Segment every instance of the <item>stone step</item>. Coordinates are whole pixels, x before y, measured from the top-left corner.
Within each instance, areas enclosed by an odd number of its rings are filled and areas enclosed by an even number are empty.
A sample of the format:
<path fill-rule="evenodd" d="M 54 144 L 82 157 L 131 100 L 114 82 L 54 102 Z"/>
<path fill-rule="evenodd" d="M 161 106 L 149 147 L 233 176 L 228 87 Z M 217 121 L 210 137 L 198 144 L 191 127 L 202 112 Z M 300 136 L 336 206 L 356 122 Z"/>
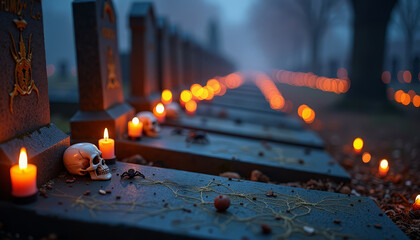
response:
<path fill-rule="evenodd" d="M 159 138 L 143 137 L 140 141 L 122 140 L 117 140 L 116 147 L 116 152 L 119 159 L 127 158 L 139 153 L 145 160 L 154 162 L 156 165 L 169 168 L 218 175 L 223 172 L 230 171 L 236 172 L 245 177 L 249 178 L 252 171 L 256 169 L 261 171 L 273 181 L 281 182 L 300 181 L 307 181 L 311 179 L 329 179 L 339 182 L 346 182 L 350 180 L 349 176 L 341 166 L 337 163 L 323 150 L 306 148 L 276 143 L 236 137 L 211 133 L 207 133 L 208 144 L 200 143 L 186 143 L 190 130 L 183 129 L 181 134 L 174 134 L 176 128 L 170 127 L 162 127 Z"/>
<path fill-rule="evenodd" d="M 0 220 L 3 224 L 3 232 L 26 234 L 39 238 L 54 233 L 58 239 L 100 238 L 125 239 L 139 238 L 156 239 L 268 239 L 276 238 L 299 239 L 326 239 L 341 238 L 364 239 L 408 239 L 400 229 L 369 198 L 294 188 L 283 186 L 216 177 L 202 174 L 122 163 L 117 162 L 112 168 L 112 177 L 111 181 L 90 181 L 89 177 L 77 177 L 73 183 L 67 183 L 68 177 L 62 176 L 52 181 L 52 190 L 46 190 L 48 198 L 40 197 L 37 202 L 23 206 L 0 201 Z M 230 207 L 224 212 L 216 211 L 213 203 L 215 198 L 222 194 L 230 197 Z M 139 171 L 146 177 L 121 180 L 121 174 L 131 168 Z M 104 190 L 104 195 L 98 192 Z"/>

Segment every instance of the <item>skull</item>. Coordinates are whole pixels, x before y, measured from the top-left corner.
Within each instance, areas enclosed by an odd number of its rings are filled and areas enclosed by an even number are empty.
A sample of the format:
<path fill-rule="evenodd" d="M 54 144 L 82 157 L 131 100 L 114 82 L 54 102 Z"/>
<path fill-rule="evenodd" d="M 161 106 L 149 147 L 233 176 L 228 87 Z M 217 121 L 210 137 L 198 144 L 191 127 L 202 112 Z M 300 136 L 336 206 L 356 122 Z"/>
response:
<path fill-rule="evenodd" d="M 143 130 L 147 136 L 153 137 L 157 137 L 158 136 L 160 131 L 160 127 L 156 117 L 154 116 L 152 112 L 146 111 L 142 111 L 144 112 L 141 112 L 136 115 L 143 124 Z"/>
<path fill-rule="evenodd" d="M 101 156 L 101 151 L 94 145 L 90 143 L 79 143 L 71 146 L 64 152 L 64 156 L 63 158 L 64 164 L 69 173 L 76 175 L 85 175 L 89 173 L 92 180 L 107 180 L 111 179 L 111 174 L 107 165 L 106 165 L 104 160 Z"/>
<path fill-rule="evenodd" d="M 179 113 L 181 110 L 181 109 L 178 103 L 174 102 L 172 102 L 166 106 L 166 116 L 168 119 L 172 119 L 174 120 L 178 119 L 179 115 Z"/>

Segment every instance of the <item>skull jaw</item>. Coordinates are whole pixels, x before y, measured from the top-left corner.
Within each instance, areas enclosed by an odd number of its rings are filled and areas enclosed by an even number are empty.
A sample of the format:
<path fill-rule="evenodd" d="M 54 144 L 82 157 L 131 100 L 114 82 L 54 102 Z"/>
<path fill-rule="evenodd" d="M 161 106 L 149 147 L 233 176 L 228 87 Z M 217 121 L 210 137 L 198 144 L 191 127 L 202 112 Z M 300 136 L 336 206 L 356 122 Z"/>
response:
<path fill-rule="evenodd" d="M 108 173 L 100 175 L 97 174 L 96 170 L 91 170 L 93 171 L 89 171 L 90 176 L 92 180 L 97 180 L 101 181 L 110 180 L 112 176 L 112 174 L 110 173 Z"/>
<path fill-rule="evenodd" d="M 157 136 L 158 138 L 159 132 L 151 129 L 152 130 L 149 130 L 145 131 L 147 136 L 156 138 Z"/>

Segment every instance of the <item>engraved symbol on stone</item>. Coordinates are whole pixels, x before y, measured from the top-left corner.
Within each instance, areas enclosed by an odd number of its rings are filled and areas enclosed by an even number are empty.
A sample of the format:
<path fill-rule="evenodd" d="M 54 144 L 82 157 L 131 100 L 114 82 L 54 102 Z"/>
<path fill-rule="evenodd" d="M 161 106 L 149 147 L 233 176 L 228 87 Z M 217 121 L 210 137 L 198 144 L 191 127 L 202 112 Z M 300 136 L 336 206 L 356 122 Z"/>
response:
<path fill-rule="evenodd" d="M 15 79 L 14 90 L 10 94 L 10 110 L 13 115 L 13 101 L 15 96 L 22 95 L 30 95 L 33 89 L 36 92 L 39 104 L 39 92 L 32 77 L 32 72 L 31 65 L 32 57 L 31 40 L 32 34 L 29 35 L 28 47 L 28 51 L 26 51 L 25 44 L 23 40 L 22 31 L 27 25 L 26 21 L 21 19 L 19 20 L 13 20 L 20 32 L 19 37 L 19 51 L 17 51 L 15 41 L 13 36 L 11 32 L 9 31 L 11 37 L 13 48 L 11 46 L 10 49 L 13 58 L 16 63 L 15 72 Z"/>
<path fill-rule="evenodd" d="M 107 15 L 108 17 L 110 22 L 113 23 L 114 21 L 114 14 L 112 9 L 110 0 L 107 0 L 104 4 L 103 12 L 102 17 L 102 18 L 106 18 Z"/>
<path fill-rule="evenodd" d="M 107 84 L 107 88 L 112 88 L 110 89 L 117 88 L 120 86 L 120 85 L 117 79 L 116 72 L 115 74 L 116 69 L 114 57 L 112 49 L 109 47 L 108 47 L 106 55 L 106 64 L 108 75 Z"/>

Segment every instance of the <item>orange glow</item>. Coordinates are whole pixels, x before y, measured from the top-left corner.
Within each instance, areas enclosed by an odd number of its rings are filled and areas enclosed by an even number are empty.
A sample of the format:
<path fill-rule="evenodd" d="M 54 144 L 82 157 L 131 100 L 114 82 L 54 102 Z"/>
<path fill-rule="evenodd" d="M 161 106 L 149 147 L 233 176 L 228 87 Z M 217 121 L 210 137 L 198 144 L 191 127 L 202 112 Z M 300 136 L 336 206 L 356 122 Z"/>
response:
<path fill-rule="evenodd" d="M 382 159 L 380 162 L 379 169 L 379 175 L 382 177 L 386 176 L 389 170 L 389 165 L 387 160 L 386 159 Z"/>
<path fill-rule="evenodd" d="M 188 101 L 185 105 L 185 109 L 188 111 L 186 112 L 192 114 L 196 111 L 197 107 L 197 103 L 193 100 Z"/>
<path fill-rule="evenodd" d="M 180 95 L 180 100 L 185 103 L 191 100 L 192 99 L 192 95 L 191 91 L 187 90 L 183 90 Z"/>
<path fill-rule="evenodd" d="M 227 89 L 225 85 L 221 83 L 220 84 L 220 90 L 217 94 L 217 95 L 222 96 L 226 93 Z"/>
<path fill-rule="evenodd" d="M 356 138 L 353 142 L 353 146 L 356 151 L 358 152 L 362 149 L 364 144 L 362 139 L 360 138 Z"/>
<path fill-rule="evenodd" d="M 172 102 L 172 93 L 171 91 L 166 89 L 166 90 L 163 91 L 161 95 L 161 99 L 164 104 L 168 104 Z"/>
<path fill-rule="evenodd" d="M 161 114 L 163 114 L 165 109 L 164 105 L 162 103 L 158 103 L 160 104 L 157 104 L 155 108 L 156 112 L 156 113 Z"/>
<path fill-rule="evenodd" d="M 394 95 L 395 101 L 400 102 L 401 102 L 402 95 L 405 93 L 401 90 L 397 90 L 399 91 L 396 91 Z"/>
<path fill-rule="evenodd" d="M 415 95 L 413 98 L 412 102 L 415 107 L 420 107 L 420 96 L 419 95 Z"/>
<path fill-rule="evenodd" d="M 198 84 L 193 84 L 190 89 L 193 96 L 198 98 L 202 93 L 200 90 L 202 89 L 202 86 Z"/>
<path fill-rule="evenodd" d="M 109 140 L 109 137 L 108 130 L 109 129 L 105 128 L 104 133 L 104 140 L 107 141 Z"/>
<path fill-rule="evenodd" d="M 214 96 L 214 92 L 213 88 L 206 86 L 202 89 L 207 90 L 207 96 L 202 96 L 203 99 L 208 100 L 212 100 Z"/>
<path fill-rule="evenodd" d="M 413 211 L 417 211 L 420 210 L 420 194 L 416 196 L 415 201 L 412 208 Z"/>
<path fill-rule="evenodd" d="M 365 163 L 366 163 L 370 162 L 371 158 L 371 154 L 367 152 L 363 153 L 362 157 L 362 161 Z"/>
<path fill-rule="evenodd" d="M 19 168 L 22 169 L 26 169 L 27 167 L 27 163 L 28 161 L 26 149 L 23 146 L 20 151 L 19 160 Z"/>
<path fill-rule="evenodd" d="M 411 83 L 412 79 L 412 76 L 410 71 L 404 71 L 403 76 L 403 81 L 406 83 Z"/>
<path fill-rule="evenodd" d="M 308 107 L 307 105 L 302 105 L 300 106 L 299 106 L 298 110 L 298 114 L 301 118 L 302 117 L 302 113 L 305 108 L 309 108 Z"/>
<path fill-rule="evenodd" d="M 310 108 L 305 108 L 302 112 L 302 117 L 303 119 L 307 119 L 311 116 L 311 112 L 312 113 Z"/>
<path fill-rule="evenodd" d="M 409 95 L 405 93 L 404 92 L 401 96 L 401 102 L 402 104 L 407 106 L 408 105 L 410 104 L 411 100 L 410 95 Z"/>
<path fill-rule="evenodd" d="M 233 89 L 239 87 L 241 84 L 242 86 L 242 76 L 240 74 L 236 73 L 232 73 L 228 75 L 227 75 L 225 79 L 225 83 L 227 87 L 228 88 Z"/>
<path fill-rule="evenodd" d="M 214 94 L 218 94 L 221 90 L 221 88 L 218 80 L 214 79 L 210 79 L 209 81 L 208 79 L 206 86 L 211 87 L 214 92 Z"/>
<path fill-rule="evenodd" d="M 389 84 L 391 81 L 391 75 L 389 71 L 384 71 L 382 74 L 382 80 L 384 84 Z"/>
<path fill-rule="evenodd" d="M 278 95 L 271 97 L 269 104 L 270 102 L 270 107 L 274 109 L 281 109 L 285 106 L 285 102 L 283 97 L 279 95 Z"/>

